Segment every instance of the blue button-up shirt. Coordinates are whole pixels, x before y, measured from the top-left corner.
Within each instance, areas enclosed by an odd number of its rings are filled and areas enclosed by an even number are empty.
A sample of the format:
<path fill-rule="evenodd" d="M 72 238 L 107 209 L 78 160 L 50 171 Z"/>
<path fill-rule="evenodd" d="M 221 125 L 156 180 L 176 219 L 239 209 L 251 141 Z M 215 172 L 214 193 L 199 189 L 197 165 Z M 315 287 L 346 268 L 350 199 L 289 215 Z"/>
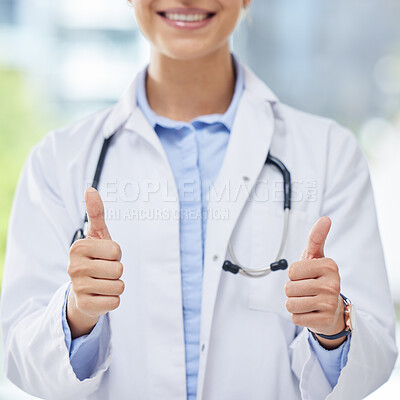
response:
<path fill-rule="evenodd" d="M 236 74 L 235 90 L 230 106 L 224 114 L 214 114 L 199 116 L 189 122 L 175 121 L 156 114 L 149 106 L 146 94 L 146 80 L 147 68 L 141 72 L 138 80 L 137 103 L 151 126 L 154 128 L 163 146 L 172 169 L 178 191 L 180 207 L 180 245 L 182 296 L 187 382 L 187 396 L 189 400 L 196 400 L 200 344 L 200 326 L 204 248 L 206 227 L 207 195 L 210 186 L 216 179 L 223 161 L 234 119 L 245 85 L 243 68 L 232 54 L 232 59 Z M 80 379 L 88 378 L 93 371 L 96 360 L 96 344 L 101 331 L 103 316 L 90 334 L 72 341 L 65 315 L 65 304 L 64 307 L 64 328 L 67 346 L 70 350 L 70 359 L 75 372 Z M 332 387 L 336 384 L 341 368 L 346 364 L 349 341 L 337 349 L 330 351 L 325 350 L 310 336 L 310 343 Z"/>

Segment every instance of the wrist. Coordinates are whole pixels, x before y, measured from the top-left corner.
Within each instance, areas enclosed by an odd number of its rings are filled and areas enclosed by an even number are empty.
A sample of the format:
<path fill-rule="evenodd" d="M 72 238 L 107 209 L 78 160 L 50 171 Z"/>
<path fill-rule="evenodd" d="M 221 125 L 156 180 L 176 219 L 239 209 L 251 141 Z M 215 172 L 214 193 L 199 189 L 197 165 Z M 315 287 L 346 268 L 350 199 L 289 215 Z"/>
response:
<path fill-rule="evenodd" d="M 344 300 L 339 303 L 338 313 L 339 317 L 337 319 L 335 326 L 330 328 L 330 332 L 313 332 L 309 329 L 313 336 L 316 341 L 317 339 L 321 346 L 328 350 L 332 350 L 342 345 L 345 341 L 348 335 L 350 335 L 353 329 L 351 316 L 352 312 L 352 305 L 350 301 L 347 297 L 340 293 L 340 297 Z"/>
<path fill-rule="evenodd" d="M 333 350 L 339 347 L 346 341 L 347 337 L 347 336 L 342 337 L 334 340 L 330 340 L 322 338 L 323 337 L 318 336 L 318 334 L 313 334 L 314 338 L 318 341 L 321 346 L 327 350 Z"/>

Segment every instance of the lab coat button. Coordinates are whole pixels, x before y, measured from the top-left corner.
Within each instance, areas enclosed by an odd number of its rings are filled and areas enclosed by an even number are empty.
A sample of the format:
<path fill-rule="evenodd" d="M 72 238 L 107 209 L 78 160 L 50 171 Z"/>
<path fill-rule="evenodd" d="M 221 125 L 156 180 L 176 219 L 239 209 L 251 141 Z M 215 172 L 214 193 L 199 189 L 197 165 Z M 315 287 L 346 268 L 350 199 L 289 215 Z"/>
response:
<path fill-rule="evenodd" d="M 216 253 L 213 257 L 213 261 L 218 261 L 219 257 Z"/>

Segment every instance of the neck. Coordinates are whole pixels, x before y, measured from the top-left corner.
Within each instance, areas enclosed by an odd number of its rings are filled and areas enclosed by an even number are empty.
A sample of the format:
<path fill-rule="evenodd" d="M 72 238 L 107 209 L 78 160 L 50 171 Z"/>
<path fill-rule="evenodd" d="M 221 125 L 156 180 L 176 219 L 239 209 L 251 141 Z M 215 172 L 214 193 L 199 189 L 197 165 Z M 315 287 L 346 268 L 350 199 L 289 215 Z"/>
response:
<path fill-rule="evenodd" d="M 213 53 L 196 60 L 178 60 L 170 58 L 158 52 L 153 49 L 147 75 L 146 84 L 147 99 L 150 106 L 156 113 L 170 119 L 188 122 L 198 116 L 217 113 L 222 114 L 228 109 L 234 93 L 235 83 L 235 72 L 232 64 L 231 55 L 227 44 Z"/>

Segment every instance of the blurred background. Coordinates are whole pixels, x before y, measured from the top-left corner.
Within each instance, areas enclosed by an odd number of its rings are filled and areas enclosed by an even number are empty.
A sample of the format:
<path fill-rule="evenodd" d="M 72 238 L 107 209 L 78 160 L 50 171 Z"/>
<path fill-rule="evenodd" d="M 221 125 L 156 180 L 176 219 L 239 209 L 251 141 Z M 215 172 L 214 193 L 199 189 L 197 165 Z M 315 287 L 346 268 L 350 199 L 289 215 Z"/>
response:
<path fill-rule="evenodd" d="M 333 2 L 317 0 L 254 0 L 232 38 L 232 48 L 241 61 L 247 64 L 266 82 L 282 101 L 305 111 L 332 118 L 352 129 L 357 136 L 369 160 L 392 294 L 395 304 L 400 305 L 400 256 L 398 252 L 400 216 L 399 200 L 400 144 L 400 0 L 337 0 Z M 7 226 L 13 195 L 19 174 L 29 149 L 48 132 L 115 103 L 137 72 L 148 63 L 150 47 L 137 28 L 132 7 L 124 0 L 70 0 L 58 3 L 50 0 L 0 0 L 0 276 L 3 268 Z M 391 380 L 367 399 L 398 399 L 400 391 L 400 366 L 398 361 Z M 3 377 L 0 352 L 0 400 L 34 399 L 19 390 Z"/>

